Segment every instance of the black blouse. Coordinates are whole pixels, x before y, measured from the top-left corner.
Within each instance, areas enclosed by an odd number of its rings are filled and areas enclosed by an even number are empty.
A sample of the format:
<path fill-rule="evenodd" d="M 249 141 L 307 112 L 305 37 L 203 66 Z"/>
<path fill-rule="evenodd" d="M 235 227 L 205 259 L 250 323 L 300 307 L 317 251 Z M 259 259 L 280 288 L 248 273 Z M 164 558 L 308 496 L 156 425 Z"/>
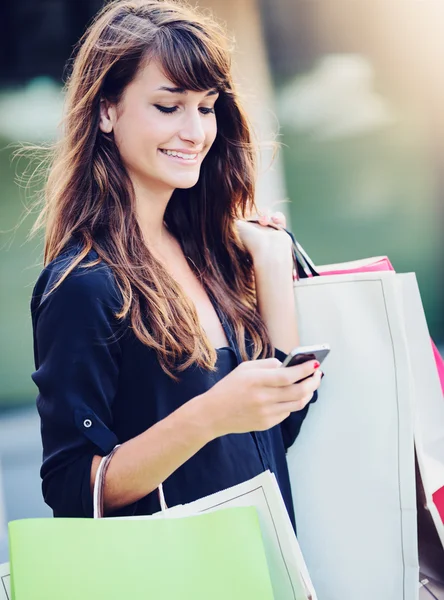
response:
<path fill-rule="evenodd" d="M 34 341 L 35 371 L 31 376 L 38 388 L 37 406 L 40 416 L 43 447 L 42 484 L 44 499 L 58 517 L 92 517 L 93 508 L 90 480 L 91 463 L 94 455 L 107 455 L 114 447 L 140 434 L 192 398 L 205 392 L 242 362 L 232 326 L 213 299 L 214 306 L 225 330 L 230 347 L 217 349 L 217 372 L 211 372 L 193 365 L 180 374 L 180 383 L 174 382 L 161 368 L 154 351 L 140 342 L 127 324 L 123 325 L 113 316 L 120 308 L 120 295 L 111 268 L 103 263 L 87 268 L 77 267 L 52 294 L 44 297 L 80 247 L 74 243 L 41 272 L 33 292 L 31 306 Z M 210 442 L 179 468 L 162 484 L 168 506 L 187 503 L 245 481 L 268 469 L 275 473 L 293 525 L 295 521 L 285 452 L 296 438 L 309 406 L 293 413 L 282 423 L 266 431 L 225 435 Z M 132 504 L 120 509 L 108 516 L 153 514 L 161 509 L 157 490 Z M 92 250 L 84 262 L 96 259 L 98 255 Z M 274 354 L 282 361 L 285 355 L 277 349 Z"/>

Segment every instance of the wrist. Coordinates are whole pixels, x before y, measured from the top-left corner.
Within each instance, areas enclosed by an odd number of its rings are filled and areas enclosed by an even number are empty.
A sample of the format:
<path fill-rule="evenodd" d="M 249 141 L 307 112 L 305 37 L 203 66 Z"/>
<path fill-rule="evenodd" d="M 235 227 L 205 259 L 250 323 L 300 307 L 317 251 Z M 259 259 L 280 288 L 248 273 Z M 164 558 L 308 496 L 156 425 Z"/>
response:
<path fill-rule="evenodd" d="M 202 444 L 202 446 L 217 438 L 220 434 L 217 433 L 217 420 L 209 402 L 208 393 L 210 392 L 206 392 L 193 398 L 182 407 L 187 413 L 187 420 L 193 424 L 195 429 L 195 434 Z"/>
<path fill-rule="evenodd" d="M 269 242 L 268 244 L 264 244 L 253 254 L 253 264 L 255 271 L 267 269 L 267 272 L 271 268 L 286 269 L 287 267 L 291 269 L 293 264 L 292 245 L 292 240 L 286 233 L 285 235 L 277 237 Z"/>
<path fill-rule="evenodd" d="M 293 285 L 293 258 L 291 252 L 277 254 L 272 256 L 268 255 L 258 256 L 253 263 L 254 274 L 257 283 L 262 281 L 279 283 L 281 282 L 284 284 L 290 280 Z"/>

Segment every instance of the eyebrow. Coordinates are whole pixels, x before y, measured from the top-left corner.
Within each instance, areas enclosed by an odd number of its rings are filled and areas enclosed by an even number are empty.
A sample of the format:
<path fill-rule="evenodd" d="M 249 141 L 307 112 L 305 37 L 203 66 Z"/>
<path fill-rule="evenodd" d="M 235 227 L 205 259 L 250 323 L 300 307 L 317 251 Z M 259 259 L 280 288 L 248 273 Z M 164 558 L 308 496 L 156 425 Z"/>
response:
<path fill-rule="evenodd" d="M 173 93 L 183 94 L 187 94 L 187 90 L 185 88 L 181 87 L 174 87 L 162 86 L 158 88 L 157 87 L 156 91 L 167 91 Z M 217 89 L 212 89 L 204 96 L 209 96 L 216 95 L 219 93 Z"/>

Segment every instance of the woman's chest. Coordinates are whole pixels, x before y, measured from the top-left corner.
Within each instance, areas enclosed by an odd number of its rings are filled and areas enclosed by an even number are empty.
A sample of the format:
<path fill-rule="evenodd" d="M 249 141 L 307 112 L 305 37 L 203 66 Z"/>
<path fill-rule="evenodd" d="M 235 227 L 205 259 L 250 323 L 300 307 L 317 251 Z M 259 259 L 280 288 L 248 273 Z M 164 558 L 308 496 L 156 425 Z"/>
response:
<path fill-rule="evenodd" d="M 226 332 L 223 327 L 215 308 L 201 280 L 191 268 L 182 252 L 177 252 L 165 265 L 169 273 L 180 286 L 185 296 L 194 306 L 201 326 L 205 332 L 212 346 L 215 348 L 228 347 L 229 343 Z"/>
<path fill-rule="evenodd" d="M 113 404 L 113 415 L 116 423 L 128 424 L 134 435 L 165 418 L 189 400 L 206 392 L 218 381 L 230 373 L 237 365 L 236 353 L 232 349 L 226 348 L 217 350 L 217 358 L 214 372 L 194 364 L 177 374 L 179 381 L 174 380 L 164 372 L 154 350 L 143 344 L 132 332 L 128 332 L 125 338 L 121 340 L 121 353 L 119 373 L 116 394 Z"/>

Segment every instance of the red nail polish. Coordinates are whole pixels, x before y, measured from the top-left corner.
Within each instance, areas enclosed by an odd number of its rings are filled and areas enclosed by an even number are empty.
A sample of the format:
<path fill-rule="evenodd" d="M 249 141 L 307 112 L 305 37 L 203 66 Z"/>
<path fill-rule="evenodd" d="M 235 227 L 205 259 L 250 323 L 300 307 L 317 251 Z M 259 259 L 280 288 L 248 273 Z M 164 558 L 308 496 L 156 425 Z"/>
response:
<path fill-rule="evenodd" d="M 315 368 L 313 369 L 318 369 L 320 367 L 320 363 L 319 362 L 315 362 L 313 366 Z"/>

